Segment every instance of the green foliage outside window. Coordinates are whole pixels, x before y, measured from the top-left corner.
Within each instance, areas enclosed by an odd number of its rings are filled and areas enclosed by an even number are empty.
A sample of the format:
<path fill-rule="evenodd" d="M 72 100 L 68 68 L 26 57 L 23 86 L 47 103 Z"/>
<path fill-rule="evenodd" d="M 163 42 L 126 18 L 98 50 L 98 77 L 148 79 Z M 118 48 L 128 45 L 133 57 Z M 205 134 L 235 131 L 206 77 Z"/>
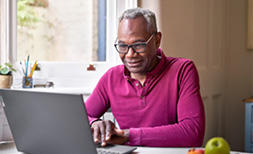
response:
<path fill-rule="evenodd" d="M 37 17 L 32 5 L 31 4 L 35 3 L 35 0 L 18 0 L 17 6 L 18 14 L 17 12 L 18 25 L 24 27 L 32 27 L 32 25 L 38 22 L 39 21 L 40 21 L 38 17 Z"/>

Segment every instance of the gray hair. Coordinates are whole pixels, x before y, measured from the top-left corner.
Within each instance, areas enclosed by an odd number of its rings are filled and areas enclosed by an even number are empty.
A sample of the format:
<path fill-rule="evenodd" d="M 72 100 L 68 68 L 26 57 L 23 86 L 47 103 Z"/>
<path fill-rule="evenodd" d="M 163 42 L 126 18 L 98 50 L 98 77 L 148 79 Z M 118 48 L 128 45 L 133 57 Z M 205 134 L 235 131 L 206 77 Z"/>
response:
<path fill-rule="evenodd" d="M 119 19 L 119 23 L 124 19 L 134 19 L 138 17 L 144 17 L 145 21 L 146 19 L 147 25 L 147 30 L 150 32 L 157 32 L 156 18 L 155 14 L 151 11 L 147 9 L 139 8 L 132 8 L 134 9 L 129 9 L 123 12 L 123 13 Z"/>

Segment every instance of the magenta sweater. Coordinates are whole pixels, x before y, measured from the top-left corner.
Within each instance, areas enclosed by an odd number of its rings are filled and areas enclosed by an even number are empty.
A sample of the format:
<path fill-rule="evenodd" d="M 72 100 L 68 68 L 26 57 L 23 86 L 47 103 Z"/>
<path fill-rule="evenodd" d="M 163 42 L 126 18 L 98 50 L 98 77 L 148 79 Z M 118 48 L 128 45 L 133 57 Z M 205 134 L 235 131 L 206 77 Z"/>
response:
<path fill-rule="evenodd" d="M 160 62 L 152 72 L 149 72 L 143 86 L 136 80 L 130 77 L 128 70 L 122 65 L 117 66 L 112 68 L 105 73 L 90 96 L 85 103 L 90 123 L 101 116 L 110 108 L 121 129 L 130 129 L 129 140 L 129 145 L 153 146 L 162 147 L 188 147 L 201 146 L 203 142 L 205 127 L 205 116 L 203 104 L 200 94 L 199 80 L 197 71 L 192 61 L 182 58 L 165 57 L 161 49 L 158 49 L 157 54 L 161 58 Z"/>

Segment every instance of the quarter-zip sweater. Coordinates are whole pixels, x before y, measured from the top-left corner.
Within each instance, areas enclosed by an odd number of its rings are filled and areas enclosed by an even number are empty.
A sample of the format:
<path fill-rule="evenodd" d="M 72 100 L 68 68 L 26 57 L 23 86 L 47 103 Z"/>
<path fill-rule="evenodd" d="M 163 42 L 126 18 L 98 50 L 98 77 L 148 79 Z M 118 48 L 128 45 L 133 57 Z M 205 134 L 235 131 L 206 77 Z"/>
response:
<path fill-rule="evenodd" d="M 163 53 L 161 49 L 158 49 L 157 56 L 160 57 L 160 62 L 152 71 L 147 73 L 145 82 L 141 85 L 139 81 L 130 77 L 130 73 L 123 64 L 113 67 L 106 72 L 99 81 L 96 87 L 85 103 L 86 108 L 90 123 L 99 118 L 110 108 L 121 129 L 129 129 L 129 145 L 153 146 L 158 147 L 186 147 L 201 146 L 203 142 L 205 127 L 205 116 L 203 104 L 200 93 L 199 79 L 196 67 L 191 60 L 183 58 L 166 57 Z"/>

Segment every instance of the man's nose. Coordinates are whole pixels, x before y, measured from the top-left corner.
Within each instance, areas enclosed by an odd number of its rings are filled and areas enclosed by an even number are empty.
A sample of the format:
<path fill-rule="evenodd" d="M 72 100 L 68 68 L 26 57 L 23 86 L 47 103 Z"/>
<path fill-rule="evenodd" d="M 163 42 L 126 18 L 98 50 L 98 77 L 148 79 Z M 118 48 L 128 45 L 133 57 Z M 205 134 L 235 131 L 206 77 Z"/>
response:
<path fill-rule="evenodd" d="M 129 47 L 128 51 L 126 55 L 128 57 L 133 57 L 137 54 L 133 49 L 132 47 Z"/>

